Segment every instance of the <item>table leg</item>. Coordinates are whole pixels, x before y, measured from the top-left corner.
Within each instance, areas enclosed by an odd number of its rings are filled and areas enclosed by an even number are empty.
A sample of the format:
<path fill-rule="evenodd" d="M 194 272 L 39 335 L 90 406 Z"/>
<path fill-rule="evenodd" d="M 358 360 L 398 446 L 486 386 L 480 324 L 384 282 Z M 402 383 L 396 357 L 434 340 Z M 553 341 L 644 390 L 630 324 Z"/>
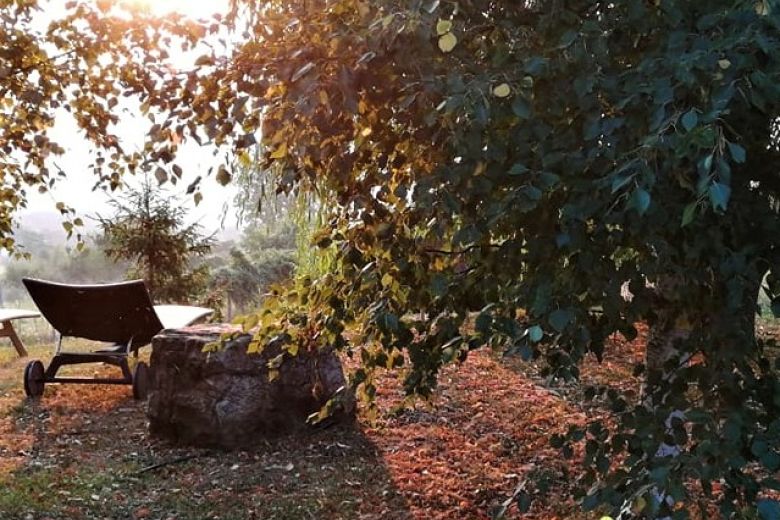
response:
<path fill-rule="evenodd" d="M 2 327 L 0 330 L 0 337 L 9 337 L 19 356 L 20 357 L 26 357 L 28 354 L 23 344 L 17 334 L 10 320 L 2 323 Z"/>

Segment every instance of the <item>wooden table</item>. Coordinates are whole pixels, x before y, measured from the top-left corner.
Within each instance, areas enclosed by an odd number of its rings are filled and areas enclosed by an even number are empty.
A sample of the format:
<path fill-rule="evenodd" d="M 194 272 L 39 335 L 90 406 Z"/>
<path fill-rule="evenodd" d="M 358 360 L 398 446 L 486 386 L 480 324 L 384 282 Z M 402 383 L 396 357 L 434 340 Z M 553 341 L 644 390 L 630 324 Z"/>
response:
<path fill-rule="evenodd" d="M 27 352 L 23 344 L 17 334 L 13 326 L 12 321 L 18 319 L 41 317 L 38 312 L 19 309 L 14 309 L 0 308 L 0 322 L 3 326 L 0 329 L 0 337 L 9 337 L 12 343 L 20 357 L 27 357 Z"/>

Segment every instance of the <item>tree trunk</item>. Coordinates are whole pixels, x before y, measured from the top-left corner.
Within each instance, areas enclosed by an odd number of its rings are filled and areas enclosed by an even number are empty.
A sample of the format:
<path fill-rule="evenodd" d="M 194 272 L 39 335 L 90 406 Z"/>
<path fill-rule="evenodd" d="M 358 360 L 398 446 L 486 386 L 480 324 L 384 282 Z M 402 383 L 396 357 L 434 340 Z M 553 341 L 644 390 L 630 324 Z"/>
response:
<path fill-rule="evenodd" d="M 645 362 L 647 373 L 652 377 L 659 376 L 658 382 L 671 381 L 678 367 L 688 361 L 679 349 L 679 343 L 686 340 L 690 333 L 690 318 L 687 314 L 680 312 L 680 305 L 674 305 L 677 293 L 684 282 L 677 277 L 667 276 L 657 281 L 654 287 L 656 295 L 655 313 L 656 319 L 651 323 L 646 347 Z M 652 403 L 652 386 L 654 380 L 646 380 L 643 385 L 642 396 L 643 403 L 650 408 L 655 408 L 662 403 Z M 678 360 L 673 366 L 667 365 L 672 360 Z"/>
<path fill-rule="evenodd" d="M 658 298 L 655 309 L 656 319 L 650 327 L 646 349 L 645 361 L 648 377 L 643 385 L 641 396 L 643 405 L 651 411 L 668 404 L 674 396 L 653 391 L 653 384 L 661 385 L 665 382 L 671 383 L 677 375 L 678 370 L 689 362 L 693 353 L 680 350 L 680 345 L 689 338 L 692 329 L 698 327 L 709 327 L 713 334 L 722 335 L 730 345 L 732 341 L 748 345 L 755 345 L 755 318 L 758 308 L 757 299 L 765 271 L 758 268 L 748 280 L 738 308 L 734 309 L 725 304 L 708 318 L 699 316 L 694 323 L 693 313 L 697 312 L 695 302 L 691 302 L 691 314 L 681 311 L 682 305 L 673 305 L 683 280 L 670 277 L 660 280 L 655 287 Z M 682 451 L 683 447 L 662 442 L 658 447 L 655 457 L 678 457 Z M 664 426 L 667 432 L 671 433 L 673 419 L 685 419 L 684 410 L 673 409 L 666 418 Z M 671 499 L 663 489 L 653 489 L 653 495 L 659 503 L 664 500 L 673 505 Z M 670 520 L 667 515 L 660 520 Z"/>

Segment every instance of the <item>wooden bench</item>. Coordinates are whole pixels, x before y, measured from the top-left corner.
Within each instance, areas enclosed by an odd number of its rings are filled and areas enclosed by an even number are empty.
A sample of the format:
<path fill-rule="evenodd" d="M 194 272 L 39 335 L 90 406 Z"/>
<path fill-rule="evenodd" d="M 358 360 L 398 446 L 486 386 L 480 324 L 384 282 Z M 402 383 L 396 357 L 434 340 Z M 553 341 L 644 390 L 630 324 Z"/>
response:
<path fill-rule="evenodd" d="M 32 311 L 17 309 L 0 308 L 0 324 L 2 324 L 2 328 L 0 328 L 0 337 L 9 337 L 20 358 L 21 357 L 26 357 L 28 354 L 21 340 L 18 336 L 13 326 L 13 320 L 19 319 L 40 317 L 40 313 Z"/>

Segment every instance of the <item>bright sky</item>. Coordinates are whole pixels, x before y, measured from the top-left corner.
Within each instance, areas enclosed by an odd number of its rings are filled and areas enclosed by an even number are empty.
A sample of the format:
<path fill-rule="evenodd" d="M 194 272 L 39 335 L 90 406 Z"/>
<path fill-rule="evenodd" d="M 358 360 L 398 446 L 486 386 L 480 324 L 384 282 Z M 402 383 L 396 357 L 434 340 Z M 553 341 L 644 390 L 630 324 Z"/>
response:
<path fill-rule="evenodd" d="M 229 7 L 229 0 L 130 0 L 130 3 L 139 7 L 149 10 L 158 15 L 164 15 L 171 12 L 177 12 L 195 18 L 205 18 L 209 17 L 216 12 L 226 12 Z"/>
<path fill-rule="evenodd" d="M 76 209 L 81 215 L 108 214 L 107 196 L 103 192 L 91 190 L 96 180 L 87 168 L 91 161 L 91 147 L 85 139 L 71 116 L 66 111 L 60 111 L 50 136 L 67 151 L 64 155 L 54 159 L 55 164 L 67 173 L 67 180 L 56 184 L 52 191 L 45 194 L 29 193 L 29 204 L 26 212 L 55 212 L 55 202 L 61 201 Z M 210 232 L 216 230 L 223 221 L 227 230 L 236 227 L 235 212 L 229 208 L 236 190 L 233 186 L 223 187 L 211 177 L 205 177 L 207 169 L 217 162 L 212 147 L 201 147 L 193 142 L 187 142 L 180 148 L 177 162 L 184 171 L 183 177 L 175 188 L 169 182 L 164 186 L 172 193 L 183 193 L 187 186 L 199 175 L 205 175 L 200 187 L 204 197 L 197 209 L 192 205 L 191 219 L 199 221 Z M 174 10 L 199 19 L 208 17 L 214 12 L 227 11 L 229 0 L 132 0 L 132 4 L 148 9 L 161 16 Z M 120 105 L 120 121 L 114 132 L 122 139 L 122 146 L 129 151 L 141 148 L 145 134 L 151 124 L 146 118 L 140 117 L 131 102 L 124 106 Z M 62 12 L 65 0 L 50 0 L 45 11 L 41 13 L 43 23 Z M 180 61 L 182 66 L 190 64 L 197 53 L 172 57 L 174 62 Z M 125 179 L 129 184 L 133 184 L 133 179 Z"/>

